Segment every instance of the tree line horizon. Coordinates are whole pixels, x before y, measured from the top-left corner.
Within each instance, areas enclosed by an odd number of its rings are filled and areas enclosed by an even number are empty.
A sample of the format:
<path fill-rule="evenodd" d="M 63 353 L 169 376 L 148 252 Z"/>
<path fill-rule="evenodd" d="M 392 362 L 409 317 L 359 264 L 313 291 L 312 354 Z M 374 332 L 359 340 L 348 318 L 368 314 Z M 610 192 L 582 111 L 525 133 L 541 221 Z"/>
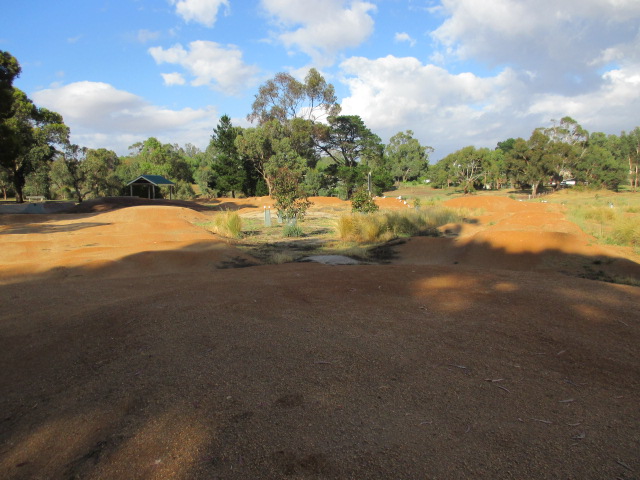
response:
<path fill-rule="evenodd" d="M 227 114 L 221 116 L 206 148 L 201 150 L 194 146 L 162 143 L 155 137 L 130 145 L 130 155 L 120 156 L 106 148 L 87 148 L 70 143 L 70 130 L 60 114 L 35 105 L 13 82 L 21 73 L 20 63 L 8 52 L 0 51 L 0 189 L 5 200 L 13 195 L 20 204 L 28 194 L 49 198 L 82 201 L 89 198 L 125 195 L 124 185 L 140 175 L 162 175 L 176 183 L 176 197 L 184 199 L 195 198 L 194 183 L 204 196 L 288 196 L 292 198 L 311 196 L 335 196 L 347 200 L 366 185 L 375 196 L 403 182 L 427 183 L 435 188 L 457 187 L 468 193 L 476 189 L 529 188 L 534 196 L 544 188 L 558 188 L 561 182 L 570 178 L 590 187 L 616 190 L 625 183 L 637 191 L 640 156 L 640 126 L 616 136 L 599 132 L 590 133 L 569 116 L 534 130 L 529 138 L 509 138 L 497 143 L 494 149 L 465 146 L 430 166 L 429 157 L 435 150 L 419 143 L 412 130 L 399 131 L 385 144 L 366 125 L 359 115 L 342 115 L 333 86 L 313 67 L 302 82 L 287 73 L 279 73 L 259 87 L 247 118 L 255 127 L 245 128 L 233 125 Z"/>

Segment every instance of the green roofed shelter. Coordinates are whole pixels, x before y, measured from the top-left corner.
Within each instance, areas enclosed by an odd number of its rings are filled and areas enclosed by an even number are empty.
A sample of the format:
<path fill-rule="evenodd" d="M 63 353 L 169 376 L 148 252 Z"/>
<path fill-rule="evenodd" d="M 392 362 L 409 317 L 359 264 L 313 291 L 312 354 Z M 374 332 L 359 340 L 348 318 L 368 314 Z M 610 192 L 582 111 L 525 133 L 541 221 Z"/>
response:
<path fill-rule="evenodd" d="M 130 188 L 130 196 L 133 196 L 133 185 L 146 185 L 148 188 L 148 198 L 155 198 L 155 191 L 156 187 L 165 186 L 169 185 L 170 200 L 172 197 L 172 192 L 175 185 L 173 182 L 160 175 L 141 175 L 135 179 L 127 184 Z"/>

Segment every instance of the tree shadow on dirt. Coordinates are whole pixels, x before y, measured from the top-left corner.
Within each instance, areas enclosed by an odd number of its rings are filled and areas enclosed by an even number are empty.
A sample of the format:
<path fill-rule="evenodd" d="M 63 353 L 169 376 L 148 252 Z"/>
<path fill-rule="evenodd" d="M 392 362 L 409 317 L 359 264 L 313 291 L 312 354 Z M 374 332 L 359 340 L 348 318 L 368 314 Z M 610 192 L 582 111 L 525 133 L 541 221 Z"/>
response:
<path fill-rule="evenodd" d="M 463 266 L 482 269 L 487 271 L 498 270 L 529 271 L 533 274 L 544 272 L 556 272 L 566 275 L 614 283 L 622 283 L 640 286 L 640 265 L 626 258 L 603 255 L 585 255 L 549 248 L 536 252 L 512 252 L 503 247 L 497 247 L 488 242 L 475 241 L 459 242 L 454 235 L 435 238 L 415 237 L 408 239 L 398 239 L 372 249 L 373 257 L 385 263 L 414 263 L 420 265 L 440 265 Z"/>
<path fill-rule="evenodd" d="M 100 222 L 79 222 L 69 224 L 61 225 L 57 223 L 48 224 L 46 223 L 19 223 L 0 226 L 0 235 L 14 234 L 15 235 L 38 234 L 48 234 L 72 232 L 94 227 L 110 225 L 112 223 Z"/>
<path fill-rule="evenodd" d="M 131 478 L 133 471 L 138 478 L 436 478 L 632 478 L 629 469 L 638 470 L 637 446 L 640 361 L 636 353 L 640 332 L 637 310 L 640 289 L 540 272 L 497 270 L 465 264 L 333 266 L 310 264 L 270 265 L 239 269 L 216 270 L 202 246 L 132 255 L 107 267 L 69 269 L 67 277 L 24 278 L 0 289 L 1 296 L 11 301 L 0 317 L 0 478 Z M 483 254 L 508 255 L 485 247 Z M 133 277 L 131 264 L 142 266 Z"/>
<path fill-rule="evenodd" d="M 136 206 L 172 206 L 186 208 L 201 212 L 205 212 L 219 210 L 218 205 L 214 206 L 186 200 L 150 199 L 135 197 L 103 197 L 99 198 L 87 200 L 72 207 L 61 213 L 98 213 Z"/>

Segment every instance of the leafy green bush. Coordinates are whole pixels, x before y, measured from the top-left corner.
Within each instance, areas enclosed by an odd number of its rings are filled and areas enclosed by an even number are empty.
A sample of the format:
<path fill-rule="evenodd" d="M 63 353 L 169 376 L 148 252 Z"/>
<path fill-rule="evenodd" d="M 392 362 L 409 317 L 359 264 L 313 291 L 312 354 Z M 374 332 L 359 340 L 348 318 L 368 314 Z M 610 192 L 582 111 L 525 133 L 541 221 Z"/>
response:
<path fill-rule="evenodd" d="M 363 187 L 359 187 L 353 194 L 351 201 L 352 205 L 352 212 L 371 213 L 377 211 L 379 207 L 374 201 L 370 193 L 367 189 Z"/>
<path fill-rule="evenodd" d="M 300 172 L 285 167 L 281 167 L 275 171 L 272 181 L 272 196 L 275 200 L 275 208 L 281 213 L 284 218 L 290 219 L 295 218 L 301 220 L 311 204 L 302 188 L 300 181 L 302 179 Z"/>

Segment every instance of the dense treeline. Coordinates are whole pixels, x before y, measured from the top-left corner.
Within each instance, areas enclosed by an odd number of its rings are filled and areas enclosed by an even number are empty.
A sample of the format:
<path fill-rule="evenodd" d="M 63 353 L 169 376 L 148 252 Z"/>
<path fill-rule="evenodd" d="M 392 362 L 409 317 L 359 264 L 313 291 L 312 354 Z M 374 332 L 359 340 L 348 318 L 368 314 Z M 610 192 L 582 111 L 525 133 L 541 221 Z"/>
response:
<path fill-rule="evenodd" d="M 507 186 L 511 188 L 529 189 L 534 196 L 543 188 L 557 189 L 563 181 L 572 180 L 577 184 L 598 188 L 617 190 L 620 185 L 626 182 L 637 191 L 640 156 L 640 126 L 628 133 L 622 132 L 620 136 L 604 134 L 600 132 L 590 133 L 584 129 L 572 118 L 566 116 L 549 128 L 536 128 L 528 140 L 522 138 L 510 139 L 498 143 L 496 149 L 466 147 L 447 156 L 431 168 L 429 179 L 435 187 L 442 187 L 456 185 L 468 192 L 473 189 L 499 189 Z"/>
<path fill-rule="evenodd" d="M 13 196 L 21 203 L 25 195 L 40 195 L 52 199 L 72 199 L 80 202 L 88 198 L 128 194 L 127 183 L 142 174 L 163 175 L 176 183 L 176 193 L 179 198 L 195 197 L 194 186 L 205 196 L 274 196 L 285 191 L 290 196 L 320 195 L 347 198 L 364 185 L 375 194 L 391 189 L 394 183 L 412 181 L 430 182 L 433 187 L 457 186 L 468 192 L 474 189 L 530 188 L 535 195 L 541 187 L 556 186 L 569 177 L 584 184 L 613 189 L 627 181 L 637 187 L 640 150 L 640 128 L 618 136 L 587 132 L 573 119 L 566 117 L 550 127 L 536 129 L 529 139 L 509 139 L 499 143 L 495 149 L 466 147 L 449 155 L 429 168 L 430 147 L 421 145 L 410 130 L 395 134 L 385 146 L 357 115 L 341 115 L 333 87 L 313 68 L 302 82 L 285 73 L 280 73 L 260 87 L 248 118 L 257 126 L 249 128 L 234 126 L 227 115 L 223 115 L 213 130 L 209 144 L 204 152 L 191 145 L 164 144 L 153 137 L 130 146 L 129 155 L 120 157 L 110 150 L 85 148 L 70 143 L 68 128 L 59 114 L 37 107 L 12 82 L 21 73 L 17 60 L 8 53 L 0 51 L 0 189 L 4 197 Z"/>

